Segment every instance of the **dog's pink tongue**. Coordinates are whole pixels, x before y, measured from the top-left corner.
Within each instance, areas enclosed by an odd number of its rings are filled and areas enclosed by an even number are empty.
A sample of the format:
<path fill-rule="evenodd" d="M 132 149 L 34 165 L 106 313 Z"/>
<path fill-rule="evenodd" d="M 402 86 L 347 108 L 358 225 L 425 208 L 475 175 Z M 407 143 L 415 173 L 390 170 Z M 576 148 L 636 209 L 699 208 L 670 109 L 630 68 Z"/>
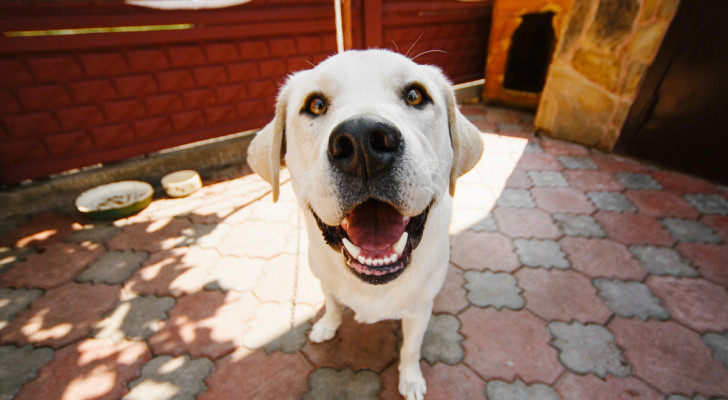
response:
<path fill-rule="evenodd" d="M 391 247 L 402 235 L 405 229 L 405 225 L 402 215 L 395 209 L 386 203 L 370 200 L 358 206 L 349 214 L 346 224 L 342 225 L 346 231 L 352 243 L 363 249 L 372 250 L 381 250 Z"/>

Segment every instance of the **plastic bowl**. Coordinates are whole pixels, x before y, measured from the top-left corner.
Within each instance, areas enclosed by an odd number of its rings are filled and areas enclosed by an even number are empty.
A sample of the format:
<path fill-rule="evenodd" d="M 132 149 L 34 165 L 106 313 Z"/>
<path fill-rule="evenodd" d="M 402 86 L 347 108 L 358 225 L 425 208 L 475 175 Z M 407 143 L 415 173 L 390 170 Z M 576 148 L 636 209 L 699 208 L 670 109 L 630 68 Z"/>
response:
<path fill-rule="evenodd" d="M 171 197 L 182 197 L 190 195 L 201 188 L 202 186 L 201 180 L 199 174 L 193 170 L 183 170 L 174 172 L 164 176 L 161 180 L 162 185 L 166 192 Z"/>
<path fill-rule="evenodd" d="M 148 206 L 152 199 L 154 190 L 150 184 L 140 181 L 121 181 L 113 183 L 101 185 L 84 192 L 77 197 L 75 204 L 77 209 L 83 214 L 94 219 L 102 219 L 107 220 L 120 218 L 135 214 Z"/>

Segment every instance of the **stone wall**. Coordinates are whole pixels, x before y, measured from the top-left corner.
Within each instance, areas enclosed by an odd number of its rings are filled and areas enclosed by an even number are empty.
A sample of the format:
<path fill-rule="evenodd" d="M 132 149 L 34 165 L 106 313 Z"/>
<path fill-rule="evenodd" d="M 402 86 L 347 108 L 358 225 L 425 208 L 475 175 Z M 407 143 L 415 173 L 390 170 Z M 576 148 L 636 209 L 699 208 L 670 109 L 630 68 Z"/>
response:
<path fill-rule="evenodd" d="M 573 4 L 568 20 L 559 40 L 540 101 L 534 124 L 546 135 L 575 142 L 609 151 L 614 147 L 647 69 L 656 55 L 666 31 L 677 9 L 680 0 L 576 0 Z"/>

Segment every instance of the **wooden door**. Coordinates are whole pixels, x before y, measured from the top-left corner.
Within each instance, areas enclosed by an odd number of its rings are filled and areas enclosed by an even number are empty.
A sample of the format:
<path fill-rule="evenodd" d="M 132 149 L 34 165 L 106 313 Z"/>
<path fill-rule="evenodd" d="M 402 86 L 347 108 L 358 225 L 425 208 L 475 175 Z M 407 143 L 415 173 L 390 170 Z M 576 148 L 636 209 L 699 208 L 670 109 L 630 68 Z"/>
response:
<path fill-rule="evenodd" d="M 615 150 L 717 181 L 728 182 L 728 22 L 728 0 L 706 0 L 696 1 L 684 0 L 681 4 L 653 64 L 648 72 L 640 92 L 630 112 Z"/>

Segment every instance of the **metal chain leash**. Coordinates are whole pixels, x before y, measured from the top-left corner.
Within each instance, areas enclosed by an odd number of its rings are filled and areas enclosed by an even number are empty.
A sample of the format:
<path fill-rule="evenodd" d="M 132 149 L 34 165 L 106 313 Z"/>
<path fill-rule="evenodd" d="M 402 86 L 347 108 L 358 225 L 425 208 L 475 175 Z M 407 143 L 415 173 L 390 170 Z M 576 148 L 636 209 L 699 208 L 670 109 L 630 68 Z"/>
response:
<path fill-rule="evenodd" d="M 296 252 L 294 264 L 295 268 L 294 277 L 294 281 L 291 300 L 290 323 L 291 330 L 293 330 L 295 326 L 295 311 L 297 298 L 298 282 L 299 277 L 300 255 L 301 229 L 302 229 L 301 218 L 301 212 L 300 207 L 297 207 L 297 214 L 296 237 Z"/>

